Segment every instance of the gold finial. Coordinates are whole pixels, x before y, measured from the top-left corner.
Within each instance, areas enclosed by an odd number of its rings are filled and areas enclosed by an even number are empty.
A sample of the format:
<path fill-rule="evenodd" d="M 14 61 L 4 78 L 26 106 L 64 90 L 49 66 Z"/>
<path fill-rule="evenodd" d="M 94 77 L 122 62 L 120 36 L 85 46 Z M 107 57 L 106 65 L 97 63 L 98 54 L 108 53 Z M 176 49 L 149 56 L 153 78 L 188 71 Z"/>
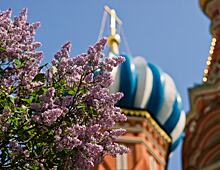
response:
<path fill-rule="evenodd" d="M 110 51 L 115 54 L 119 54 L 119 50 L 120 36 L 117 32 L 116 24 L 122 25 L 122 22 L 118 17 L 114 9 L 111 9 L 107 6 L 104 7 L 104 8 L 107 13 L 111 16 L 110 29 L 110 34 L 108 38 L 108 42 L 110 47 Z"/>

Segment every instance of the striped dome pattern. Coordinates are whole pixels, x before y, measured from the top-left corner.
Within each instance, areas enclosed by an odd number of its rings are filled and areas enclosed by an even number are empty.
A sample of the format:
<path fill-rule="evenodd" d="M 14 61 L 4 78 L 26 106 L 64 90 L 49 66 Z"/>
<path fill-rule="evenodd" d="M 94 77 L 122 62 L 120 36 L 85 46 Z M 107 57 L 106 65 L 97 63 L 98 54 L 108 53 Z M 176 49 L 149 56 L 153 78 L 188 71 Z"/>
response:
<path fill-rule="evenodd" d="M 125 58 L 127 60 L 118 67 L 113 70 L 112 74 L 114 82 L 110 89 L 113 93 L 119 91 L 124 93 L 124 97 L 119 101 L 118 106 L 124 108 L 136 109 L 140 109 L 148 111 L 151 115 L 171 138 L 172 140 L 171 151 L 173 151 L 178 145 L 183 137 L 183 132 L 185 124 L 186 118 L 185 112 L 183 110 L 181 98 L 176 88 L 175 84 L 173 80 L 169 75 L 165 73 L 158 67 L 150 63 L 147 63 L 143 57 L 137 57 L 133 58 L 127 55 L 123 55 Z"/>

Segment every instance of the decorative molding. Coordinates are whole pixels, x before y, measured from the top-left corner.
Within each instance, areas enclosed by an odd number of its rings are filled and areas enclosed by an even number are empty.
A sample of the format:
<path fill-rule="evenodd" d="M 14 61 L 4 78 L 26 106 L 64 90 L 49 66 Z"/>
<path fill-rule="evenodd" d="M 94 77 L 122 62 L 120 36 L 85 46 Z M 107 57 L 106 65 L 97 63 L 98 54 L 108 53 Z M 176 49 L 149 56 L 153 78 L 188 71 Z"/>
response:
<path fill-rule="evenodd" d="M 209 101 L 215 99 L 216 97 L 220 97 L 220 81 L 219 81 L 214 84 L 205 84 L 194 87 L 190 89 L 189 88 L 190 106 L 190 110 L 187 115 L 186 127 L 187 126 L 188 126 L 191 120 L 198 119 L 200 115 L 198 114 L 201 114 L 199 110 L 198 111 L 198 106 L 199 102 L 204 101 Z M 208 108 L 208 105 L 207 106 Z"/>
<path fill-rule="evenodd" d="M 147 139 L 151 143 L 156 147 L 163 156 L 166 156 L 167 154 L 167 148 L 168 148 L 170 143 L 168 143 L 168 142 L 164 140 L 163 147 L 160 142 L 159 144 L 158 138 L 155 138 L 152 133 L 146 130 L 147 129 L 143 127 L 136 124 L 136 126 L 135 126 L 130 125 L 129 127 L 129 123 L 125 123 L 127 124 L 117 125 L 116 124 L 115 128 L 122 128 L 126 130 L 128 134 L 129 133 L 134 133 L 132 134 L 139 133 L 143 133 Z M 128 119 L 129 120 L 127 121 L 136 119 L 136 117 L 130 117 L 129 115 Z M 145 119 L 143 118 L 137 118 L 140 119 L 143 121 L 145 121 Z M 148 123 L 147 125 L 149 125 Z"/>
<path fill-rule="evenodd" d="M 133 120 L 142 121 L 144 120 L 151 125 L 154 129 L 166 142 L 166 143 L 170 143 L 172 142 L 171 138 L 159 125 L 152 117 L 147 111 L 139 110 L 134 110 L 121 108 L 122 112 L 127 115 L 129 116 L 129 115 L 133 116 L 132 118 Z M 144 118 L 146 119 L 143 119 Z"/>
<path fill-rule="evenodd" d="M 143 144 L 146 148 L 149 153 L 162 165 L 166 165 L 166 161 L 163 159 L 161 159 L 161 156 L 159 154 L 155 153 L 154 149 L 145 142 L 147 141 L 140 137 L 133 137 L 121 136 L 123 137 L 119 137 L 117 140 L 117 142 L 121 143 L 134 144 L 134 143 L 139 144 Z"/>
<path fill-rule="evenodd" d="M 218 162 L 208 166 L 200 169 L 201 170 L 219 170 L 220 168 L 220 161 L 218 161 Z"/>

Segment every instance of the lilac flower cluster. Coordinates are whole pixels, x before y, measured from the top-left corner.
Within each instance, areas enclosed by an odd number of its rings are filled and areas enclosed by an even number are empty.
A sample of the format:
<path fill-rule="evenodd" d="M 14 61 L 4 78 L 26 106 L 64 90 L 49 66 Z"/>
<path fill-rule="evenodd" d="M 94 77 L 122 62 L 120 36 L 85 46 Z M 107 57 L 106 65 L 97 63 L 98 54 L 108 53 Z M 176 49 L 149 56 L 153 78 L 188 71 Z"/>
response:
<path fill-rule="evenodd" d="M 7 168 L 12 169 L 21 168 L 34 169 L 38 168 L 43 169 L 88 169 L 101 162 L 106 155 L 116 156 L 118 154 L 122 154 L 128 151 L 126 147 L 116 143 L 116 138 L 125 133 L 124 129 L 114 129 L 115 122 L 125 121 L 126 117 L 115 104 L 123 97 L 123 93 L 110 94 L 108 87 L 113 83 L 110 71 L 114 68 L 124 61 L 124 57 L 106 58 L 102 52 L 106 43 L 106 39 L 102 39 L 93 46 L 89 47 L 88 52 L 75 57 L 70 57 L 71 42 L 68 42 L 61 47 L 61 50 L 56 53 L 50 65 L 45 72 L 40 72 L 41 68 L 39 64 L 42 58 L 42 53 L 35 50 L 41 45 L 34 40 L 35 30 L 39 27 L 39 23 L 29 24 L 27 21 L 27 10 L 24 9 L 17 18 L 11 19 L 11 9 L 0 13 L 0 98 L 0 168 Z"/>
<path fill-rule="evenodd" d="M 0 55 L 1 60 L 0 63 L 0 71 L 4 71 L 4 75 L 0 75 L 1 80 L 0 84 L 1 90 L 5 90 L 10 93 L 13 86 L 22 86 L 27 89 L 29 89 L 34 85 L 30 83 L 34 77 L 38 72 L 38 65 L 42 58 L 43 57 L 42 52 L 37 52 L 36 49 L 40 47 L 41 43 L 34 40 L 35 31 L 40 25 L 39 21 L 30 25 L 27 21 L 27 9 L 23 9 L 18 17 L 14 17 L 14 20 L 11 19 L 11 14 L 12 12 L 10 8 L 9 10 L 0 13 L 0 46 L 1 50 Z"/>
<path fill-rule="evenodd" d="M 67 156 L 64 163 L 65 167 L 71 167 L 73 166 L 80 169 L 88 169 L 101 161 L 105 155 L 110 155 L 115 156 L 119 153 L 121 154 L 128 151 L 126 147 L 115 143 L 115 139 L 119 136 L 126 132 L 122 129 L 112 129 L 117 121 L 126 121 L 126 116 L 121 113 L 119 108 L 114 106 L 123 95 L 120 93 L 110 94 L 108 88 L 112 83 L 112 78 L 110 72 L 117 65 L 124 61 L 124 57 L 112 58 L 105 58 L 103 53 L 101 52 L 106 44 L 106 39 L 101 39 L 94 47 L 90 47 L 86 54 L 82 54 L 74 58 L 70 58 L 70 48 L 71 44 L 69 42 L 64 45 L 59 52 L 57 52 L 52 62 L 52 67 L 47 70 L 47 79 L 50 85 L 54 85 L 59 82 L 65 90 L 59 93 L 60 89 L 56 89 L 56 94 L 51 95 L 47 94 L 45 95 L 46 99 L 44 105 L 50 101 L 54 104 L 49 108 L 56 107 L 62 108 L 64 114 L 57 111 L 53 114 L 51 109 L 35 115 L 34 118 L 37 116 L 44 119 L 37 119 L 37 121 L 41 121 L 48 125 L 56 124 L 58 116 L 60 121 L 59 128 L 58 126 L 54 137 L 57 151 L 59 152 L 66 151 L 73 151 L 75 156 Z M 53 115 L 54 117 L 50 118 L 49 114 Z M 46 112 L 47 117 L 44 116 Z M 43 96 L 39 98 L 44 98 Z"/>
<path fill-rule="evenodd" d="M 60 116 L 64 115 L 68 108 L 64 107 L 67 102 L 68 104 L 67 98 L 65 97 L 61 106 L 54 104 L 54 100 L 53 98 L 55 94 L 55 90 L 52 86 L 51 88 L 49 88 L 47 92 L 39 97 L 39 99 L 40 103 L 32 103 L 30 107 L 30 108 L 36 112 L 34 116 L 33 114 L 33 120 L 37 122 L 42 123 L 48 126 L 52 125 L 53 123 L 57 121 L 57 120 Z"/>

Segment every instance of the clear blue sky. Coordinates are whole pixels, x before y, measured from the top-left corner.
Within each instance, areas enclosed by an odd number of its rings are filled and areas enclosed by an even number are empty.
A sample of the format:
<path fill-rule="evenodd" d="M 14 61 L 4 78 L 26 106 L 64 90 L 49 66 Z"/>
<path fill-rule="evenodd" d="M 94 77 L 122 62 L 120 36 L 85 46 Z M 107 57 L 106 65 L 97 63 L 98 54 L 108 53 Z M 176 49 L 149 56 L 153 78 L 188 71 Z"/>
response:
<path fill-rule="evenodd" d="M 0 10 L 4 10 L 11 7 L 16 15 L 24 7 L 29 8 L 29 21 L 41 21 L 42 26 L 37 33 L 37 39 L 43 43 L 42 49 L 45 55 L 44 63 L 49 61 L 53 55 L 65 41 L 69 40 L 73 43 L 72 56 L 85 51 L 89 45 L 93 44 L 97 39 L 99 32 L 104 5 L 108 5 L 117 10 L 118 14 L 123 21 L 126 36 L 130 46 L 131 51 L 133 55 L 143 55 L 148 61 L 158 65 L 165 71 L 172 75 L 182 96 L 186 113 L 189 109 L 189 102 L 187 89 L 198 83 L 201 83 L 204 68 L 208 53 L 211 38 L 209 32 L 209 21 L 201 11 L 198 4 L 198 0 L 171 0 L 167 1 L 161 0 L 99 0 L 0 0 Z M 169 163 L 168 170 L 181 170 L 181 147 L 179 146 L 173 155 Z"/>

